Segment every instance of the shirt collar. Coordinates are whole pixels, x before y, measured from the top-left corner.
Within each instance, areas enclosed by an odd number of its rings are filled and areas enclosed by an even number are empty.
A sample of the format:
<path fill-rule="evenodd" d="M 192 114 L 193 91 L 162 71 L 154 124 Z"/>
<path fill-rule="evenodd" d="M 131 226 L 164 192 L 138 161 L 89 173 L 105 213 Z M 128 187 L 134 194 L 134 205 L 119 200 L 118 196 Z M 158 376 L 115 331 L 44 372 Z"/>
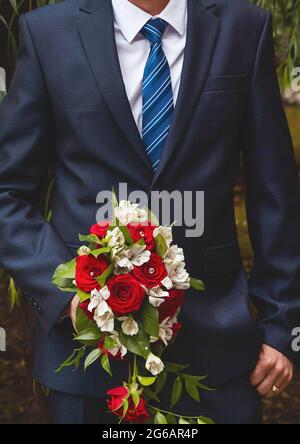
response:
<path fill-rule="evenodd" d="M 114 15 L 115 20 L 126 39 L 131 43 L 146 23 L 153 17 L 149 14 L 136 6 L 128 0 L 112 0 Z M 187 6 L 187 0 L 170 0 L 165 9 L 154 18 L 158 17 L 166 21 L 170 25 L 181 35 L 184 35 L 186 26 Z"/>

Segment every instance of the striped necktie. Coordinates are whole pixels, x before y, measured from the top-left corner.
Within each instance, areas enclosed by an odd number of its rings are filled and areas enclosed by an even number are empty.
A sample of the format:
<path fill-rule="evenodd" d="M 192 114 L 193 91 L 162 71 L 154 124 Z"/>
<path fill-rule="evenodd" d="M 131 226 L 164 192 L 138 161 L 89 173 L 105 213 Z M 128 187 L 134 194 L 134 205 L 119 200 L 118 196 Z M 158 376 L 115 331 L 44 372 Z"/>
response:
<path fill-rule="evenodd" d="M 174 111 L 174 105 L 170 69 L 162 47 L 162 37 L 165 31 L 167 24 L 164 20 L 158 18 L 150 20 L 142 29 L 141 32 L 146 39 L 150 42 L 151 48 L 144 72 L 142 89 L 143 105 L 142 114 L 143 122 L 142 137 L 146 151 L 155 172 L 157 170 L 163 149 L 165 145 L 171 124 Z"/>

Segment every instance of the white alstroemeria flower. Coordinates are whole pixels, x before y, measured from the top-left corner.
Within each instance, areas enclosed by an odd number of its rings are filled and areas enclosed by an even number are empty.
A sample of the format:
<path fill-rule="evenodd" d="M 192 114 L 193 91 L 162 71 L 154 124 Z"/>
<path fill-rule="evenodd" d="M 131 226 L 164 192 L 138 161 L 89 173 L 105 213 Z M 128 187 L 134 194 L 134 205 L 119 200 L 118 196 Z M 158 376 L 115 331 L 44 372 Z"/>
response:
<path fill-rule="evenodd" d="M 122 317 L 118 319 L 123 322 L 122 323 L 121 325 L 123 333 L 128 336 L 134 336 L 138 334 L 139 330 L 138 323 L 134 320 L 132 316 L 127 316 L 129 317 Z"/>
<path fill-rule="evenodd" d="M 110 335 L 110 336 L 116 344 L 115 347 L 109 350 L 110 354 L 115 357 L 116 356 L 120 353 L 122 358 L 126 355 L 128 350 L 127 349 L 120 341 L 118 332 L 114 331 L 112 331 L 112 335 Z"/>
<path fill-rule="evenodd" d="M 173 266 L 166 266 L 168 272 L 174 288 L 180 290 L 186 290 L 190 288 L 190 277 L 187 271 L 186 271 L 184 263 L 182 264 Z"/>
<path fill-rule="evenodd" d="M 165 300 L 165 298 L 169 296 L 169 293 L 161 288 L 160 287 L 156 287 L 148 290 L 149 302 L 150 304 L 156 308 L 158 308 Z"/>
<path fill-rule="evenodd" d="M 169 290 L 173 288 L 173 283 L 169 276 L 168 276 L 160 283 L 168 290 Z"/>
<path fill-rule="evenodd" d="M 90 248 L 84 245 L 80 247 L 77 252 L 79 256 L 82 256 L 89 255 L 91 251 Z"/>
<path fill-rule="evenodd" d="M 134 266 L 141 266 L 149 261 L 151 256 L 151 252 L 150 251 L 146 249 L 146 245 L 133 244 L 129 249 L 129 258 L 131 262 Z"/>
<path fill-rule="evenodd" d="M 94 289 L 91 293 L 90 302 L 88 306 L 88 311 L 92 312 L 92 311 L 104 301 L 108 300 L 109 296 L 110 298 L 110 293 L 107 286 L 105 286 L 98 291 L 97 289 Z"/>
<path fill-rule="evenodd" d="M 125 243 L 125 238 L 122 232 L 119 227 L 115 227 L 112 231 L 109 230 L 106 236 L 102 242 L 106 244 L 110 249 L 118 247 L 116 248 L 122 247 Z"/>
<path fill-rule="evenodd" d="M 168 317 L 159 325 L 159 338 L 151 337 L 149 342 L 154 343 L 161 339 L 165 346 L 168 346 L 168 342 L 172 339 L 173 335 L 173 331 L 172 327 L 174 323 L 172 319 Z"/>
<path fill-rule="evenodd" d="M 160 358 L 151 353 L 148 356 L 145 366 L 148 371 L 154 376 L 156 376 L 159 374 L 163 371 L 165 366 Z"/>
<path fill-rule="evenodd" d="M 164 264 L 173 266 L 177 265 L 181 265 L 185 266 L 185 259 L 183 249 L 178 247 L 177 245 L 172 245 L 168 250 L 168 251 L 164 260 Z"/>
<path fill-rule="evenodd" d="M 165 240 L 168 247 L 170 246 L 173 240 L 173 237 L 172 228 L 167 226 L 160 226 L 156 228 L 155 228 L 153 232 L 154 239 L 155 238 L 160 234 Z"/>
<path fill-rule="evenodd" d="M 128 201 L 122 200 L 123 201 L 120 201 L 118 208 L 117 206 L 115 210 L 115 215 L 118 220 L 124 225 L 126 225 L 130 223 L 139 223 L 146 222 L 148 218 L 147 210 L 139 208 L 139 205 L 137 204 L 132 203 Z"/>
<path fill-rule="evenodd" d="M 119 250 L 113 251 L 112 258 L 114 262 L 115 262 L 117 266 L 115 272 L 117 274 L 126 274 L 132 271 L 135 266 L 140 266 L 149 261 L 150 260 L 151 252 L 147 250 L 145 245 L 134 244 L 129 248 L 124 248 Z"/>
<path fill-rule="evenodd" d="M 97 324 L 97 325 L 102 332 L 112 332 L 114 329 L 114 315 L 111 309 L 105 301 L 102 302 L 102 303 L 98 305 L 95 311 L 94 315 L 94 319 Z"/>

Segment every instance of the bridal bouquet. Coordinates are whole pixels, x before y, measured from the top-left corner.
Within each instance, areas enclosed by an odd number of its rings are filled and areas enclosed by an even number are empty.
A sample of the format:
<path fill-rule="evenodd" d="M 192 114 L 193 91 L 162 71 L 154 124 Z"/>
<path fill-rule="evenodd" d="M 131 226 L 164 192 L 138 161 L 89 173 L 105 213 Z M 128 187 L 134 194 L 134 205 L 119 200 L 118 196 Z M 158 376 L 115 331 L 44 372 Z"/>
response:
<path fill-rule="evenodd" d="M 99 223 L 91 227 L 90 234 L 78 237 L 85 244 L 79 248 L 77 257 L 67 263 L 60 265 L 54 273 L 53 282 L 60 290 L 77 293 L 81 301 L 76 318 L 77 333 L 73 340 L 82 346 L 75 349 L 73 354 L 61 365 L 58 371 L 65 367 L 73 366 L 78 367 L 83 358 L 85 370 L 96 361 L 100 361 L 102 368 L 111 375 L 110 360 L 123 360 L 128 367 L 128 380 L 118 387 L 108 390 L 107 409 L 123 421 L 131 423 L 180 424 L 202 424 L 213 423 L 208 417 L 185 417 L 159 408 L 159 395 L 165 384 L 169 374 L 173 374 L 174 381 L 171 396 L 171 409 L 177 404 L 184 388 L 193 399 L 199 401 L 199 389 L 209 390 L 201 381 L 205 378 L 185 373 L 187 366 L 164 361 L 164 353 L 167 347 L 174 342 L 182 326 L 179 320 L 180 310 L 184 301 L 185 291 L 191 287 L 200 291 L 204 288 L 203 283 L 191 277 L 186 270 L 183 250 L 173 243 L 172 227 L 159 225 L 153 222 L 154 217 L 149 211 L 127 201 L 118 202 L 114 199 L 113 222 Z"/>

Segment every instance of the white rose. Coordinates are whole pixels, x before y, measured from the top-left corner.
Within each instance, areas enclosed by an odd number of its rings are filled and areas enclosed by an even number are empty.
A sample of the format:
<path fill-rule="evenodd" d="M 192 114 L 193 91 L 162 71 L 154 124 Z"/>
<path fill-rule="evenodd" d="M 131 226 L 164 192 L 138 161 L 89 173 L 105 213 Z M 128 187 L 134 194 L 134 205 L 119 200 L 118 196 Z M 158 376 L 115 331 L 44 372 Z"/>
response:
<path fill-rule="evenodd" d="M 153 354 L 151 352 L 148 356 L 145 366 L 148 371 L 154 376 L 156 376 L 161 373 L 164 369 L 164 365 L 161 359 Z"/>
<path fill-rule="evenodd" d="M 94 314 L 94 319 L 97 324 L 97 325 L 102 332 L 112 332 L 114 329 L 114 315 L 111 309 L 105 301 L 102 301 L 97 307 Z"/>
<path fill-rule="evenodd" d="M 123 317 L 118 319 L 121 321 L 123 321 L 121 326 L 122 328 L 123 333 L 128 336 L 136 336 L 139 331 L 138 323 L 134 320 L 132 316 L 127 316 L 129 317 Z"/>
<path fill-rule="evenodd" d="M 165 298 L 169 296 L 169 293 L 161 288 L 160 287 L 156 287 L 148 290 L 149 301 L 151 305 L 157 308 L 158 307 L 165 301 Z"/>
<path fill-rule="evenodd" d="M 169 247 L 173 240 L 173 237 L 172 228 L 167 226 L 160 226 L 156 228 L 155 228 L 153 232 L 154 239 L 155 238 L 160 234 L 165 240 L 168 247 Z"/>

